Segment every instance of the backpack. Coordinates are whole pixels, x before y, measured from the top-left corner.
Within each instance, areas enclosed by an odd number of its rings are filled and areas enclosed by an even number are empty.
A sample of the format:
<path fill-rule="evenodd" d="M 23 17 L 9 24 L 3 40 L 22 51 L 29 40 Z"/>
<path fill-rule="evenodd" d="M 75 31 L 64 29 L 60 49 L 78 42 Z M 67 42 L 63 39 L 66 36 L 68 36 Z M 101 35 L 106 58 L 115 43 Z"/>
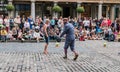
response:
<path fill-rule="evenodd" d="M 109 41 L 114 41 L 115 39 L 115 35 L 113 34 L 111 34 L 109 38 Z"/>
<path fill-rule="evenodd" d="M 59 36 L 55 36 L 55 38 L 57 42 L 61 42 L 61 38 Z"/>
<path fill-rule="evenodd" d="M 114 27 L 115 23 L 113 23 L 112 22 L 111 27 Z"/>

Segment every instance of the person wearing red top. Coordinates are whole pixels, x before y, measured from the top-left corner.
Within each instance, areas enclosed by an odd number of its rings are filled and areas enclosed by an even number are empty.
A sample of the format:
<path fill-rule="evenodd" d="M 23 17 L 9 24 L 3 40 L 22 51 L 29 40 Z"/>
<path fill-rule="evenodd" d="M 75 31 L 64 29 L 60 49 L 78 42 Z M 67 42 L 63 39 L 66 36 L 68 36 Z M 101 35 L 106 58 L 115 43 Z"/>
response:
<path fill-rule="evenodd" d="M 108 22 L 107 18 L 104 18 L 101 24 L 102 27 L 108 27 Z"/>
<path fill-rule="evenodd" d="M 111 26 L 111 21 L 108 17 L 107 22 L 108 20 L 108 26 Z"/>

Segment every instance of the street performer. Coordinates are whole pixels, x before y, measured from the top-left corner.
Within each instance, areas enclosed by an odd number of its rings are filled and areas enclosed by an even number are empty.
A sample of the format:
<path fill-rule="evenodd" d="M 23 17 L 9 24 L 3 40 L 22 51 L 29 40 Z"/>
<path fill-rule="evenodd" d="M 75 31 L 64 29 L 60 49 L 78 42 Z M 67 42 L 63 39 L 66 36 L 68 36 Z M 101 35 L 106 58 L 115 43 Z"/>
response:
<path fill-rule="evenodd" d="M 43 27 L 43 31 L 46 44 L 45 45 L 44 50 L 44 54 L 47 54 L 49 52 L 47 50 L 49 42 L 49 28 L 50 20 L 48 19 L 46 19 L 46 21 Z"/>
<path fill-rule="evenodd" d="M 75 44 L 75 39 L 74 30 L 74 26 L 70 23 L 68 22 L 68 18 L 64 18 L 63 21 L 64 25 L 64 29 L 61 35 L 59 36 L 61 37 L 66 34 L 66 38 L 65 42 L 64 49 L 65 56 L 62 58 L 67 59 L 67 50 L 70 45 L 71 52 L 72 51 L 75 55 L 75 56 L 73 60 L 76 60 L 78 57 L 78 52 L 77 54 L 74 48 Z"/>

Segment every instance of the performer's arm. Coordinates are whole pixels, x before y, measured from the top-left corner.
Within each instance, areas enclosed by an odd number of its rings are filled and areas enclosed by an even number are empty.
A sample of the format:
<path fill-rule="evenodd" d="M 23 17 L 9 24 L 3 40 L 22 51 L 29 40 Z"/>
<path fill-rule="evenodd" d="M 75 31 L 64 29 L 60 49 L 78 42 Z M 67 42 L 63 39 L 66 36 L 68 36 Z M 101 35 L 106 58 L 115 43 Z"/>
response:
<path fill-rule="evenodd" d="M 65 26 L 63 31 L 61 35 L 59 36 L 61 37 L 65 34 L 67 33 L 68 28 L 69 27 Z"/>
<path fill-rule="evenodd" d="M 46 32 L 47 26 L 44 26 L 44 31 L 46 36 L 48 37 L 47 30 Z"/>

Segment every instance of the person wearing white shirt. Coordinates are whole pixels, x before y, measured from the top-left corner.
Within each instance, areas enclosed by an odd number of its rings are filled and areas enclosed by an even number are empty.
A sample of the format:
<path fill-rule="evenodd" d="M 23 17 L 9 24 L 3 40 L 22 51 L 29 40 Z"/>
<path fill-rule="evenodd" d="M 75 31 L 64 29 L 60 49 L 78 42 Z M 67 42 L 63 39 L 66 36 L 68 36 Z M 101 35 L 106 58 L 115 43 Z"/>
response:
<path fill-rule="evenodd" d="M 85 18 L 85 20 L 83 22 L 84 26 L 86 30 L 88 29 L 90 25 L 90 21 L 89 20 Z"/>
<path fill-rule="evenodd" d="M 4 23 L 6 27 L 9 27 L 10 23 L 9 25 L 9 20 L 7 16 L 4 20 Z"/>
<path fill-rule="evenodd" d="M 17 28 L 19 28 L 21 23 L 21 19 L 19 15 L 14 19 L 14 26 Z"/>
<path fill-rule="evenodd" d="M 7 32 L 9 32 L 10 28 L 10 21 L 7 15 L 4 20 L 4 23 L 6 27 Z"/>
<path fill-rule="evenodd" d="M 41 38 L 42 40 L 42 37 L 40 36 L 41 32 L 40 32 L 38 27 L 36 27 L 35 30 L 34 34 L 33 32 L 33 36 L 37 41 L 38 43 Z"/>
<path fill-rule="evenodd" d="M 30 27 L 30 25 L 27 18 L 24 24 L 24 28 L 28 28 L 29 30 Z"/>
<path fill-rule="evenodd" d="M 60 31 L 60 33 L 63 28 L 63 20 L 61 16 L 58 21 L 58 27 Z"/>
<path fill-rule="evenodd" d="M 109 35 L 113 34 L 113 32 L 111 28 L 109 26 L 108 29 Z"/>

